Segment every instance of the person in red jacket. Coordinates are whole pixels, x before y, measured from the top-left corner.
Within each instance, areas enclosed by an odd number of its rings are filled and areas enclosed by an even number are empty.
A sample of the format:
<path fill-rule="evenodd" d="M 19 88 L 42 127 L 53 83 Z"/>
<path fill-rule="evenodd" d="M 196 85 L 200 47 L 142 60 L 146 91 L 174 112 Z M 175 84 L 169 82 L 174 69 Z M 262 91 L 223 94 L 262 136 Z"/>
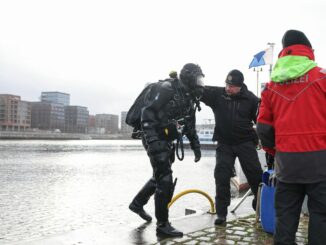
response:
<path fill-rule="evenodd" d="M 262 92 L 258 118 L 257 131 L 264 149 L 270 154 L 275 155 L 275 170 L 278 182 L 276 187 L 275 200 L 276 222 L 274 237 L 274 244 L 295 244 L 295 236 L 298 226 L 302 205 L 305 195 L 308 195 L 309 223 L 309 229 L 308 236 L 309 244 L 319 245 L 326 244 L 326 70 L 318 67 L 314 60 L 314 51 L 309 40 L 303 32 L 295 30 L 288 30 L 284 35 L 282 41 L 283 49 L 280 53 L 271 75 L 271 80 Z"/>

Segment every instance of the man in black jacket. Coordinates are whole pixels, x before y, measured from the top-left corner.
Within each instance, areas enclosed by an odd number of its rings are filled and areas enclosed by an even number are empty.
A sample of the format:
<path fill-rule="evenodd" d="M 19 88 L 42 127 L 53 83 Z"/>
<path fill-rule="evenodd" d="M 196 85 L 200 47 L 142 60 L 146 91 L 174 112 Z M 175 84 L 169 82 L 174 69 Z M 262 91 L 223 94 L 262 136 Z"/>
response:
<path fill-rule="evenodd" d="M 204 94 L 201 100 L 208 106 L 212 108 L 215 118 L 215 126 L 213 140 L 218 142 L 216 153 L 216 165 L 214 173 L 216 188 L 216 208 L 217 218 L 214 224 L 219 225 L 225 223 L 231 197 L 230 192 L 230 180 L 233 175 L 233 170 L 236 157 L 239 159 L 242 169 L 255 196 L 253 202 L 254 210 L 256 206 L 256 199 L 259 183 L 261 182 L 262 170 L 258 157 L 256 146 L 258 142 L 257 134 L 253 128 L 253 122 L 256 123 L 256 117 L 259 99 L 251 92 L 247 88 L 243 82 L 244 80 L 243 74 L 238 70 L 231 70 L 227 76 L 225 87 L 219 87 L 205 86 Z"/>
<path fill-rule="evenodd" d="M 190 63 L 184 66 L 180 73 L 180 80 L 175 76 L 157 83 L 152 86 L 145 96 L 146 103 L 142 110 L 141 117 L 141 128 L 143 133 L 142 138 L 144 147 L 147 151 L 153 170 L 153 176 L 137 194 L 129 206 L 130 210 L 136 213 L 142 218 L 147 221 L 151 221 L 152 217 L 142 208 L 155 192 L 155 214 L 157 221 L 157 233 L 167 236 L 173 237 L 182 235 L 184 234 L 170 225 L 168 218 L 168 204 L 171 200 L 173 194 L 174 188 L 171 165 L 174 160 L 174 149 L 172 145 L 173 141 L 185 134 L 189 140 L 191 148 L 194 152 L 195 156 L 195 162 L 199 161 L 201 157 L 200 145 L 195 126 L 195 116 L 196 108 L 195 104 L 199 104 L 199 99 L 203 93 L 204 86 L 202 81 L 204 76 L 200 67 L 197 65 Z"/>

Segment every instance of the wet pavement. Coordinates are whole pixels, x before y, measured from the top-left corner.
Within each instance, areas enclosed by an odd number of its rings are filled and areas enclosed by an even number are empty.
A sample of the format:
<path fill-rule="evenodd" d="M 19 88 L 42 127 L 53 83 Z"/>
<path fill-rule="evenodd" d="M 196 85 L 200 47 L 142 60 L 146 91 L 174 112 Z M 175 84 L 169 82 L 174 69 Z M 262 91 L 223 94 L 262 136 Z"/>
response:
<path fill-rule="evenodd" d="M 224 226 L 214 226 L 215 215 L 207 213 L 198 213 L 177 219 L 171 220 L 174 227 L 183 231 L 185 235 L 181 238 L 164 238 L 156 236 L 155 227 L 155 222 L 143 223 L 140 218 L 138 223 L 128 224 L 119 226 L 113 225 L 96 226 L 68 232 L 60 235 L 57 235 L 36 241 L 11 243 L 17 245 L 82 245 L 127 244 L 160 244 L 164 245 L 175 244 L 226 244 L 249 245 L 269 245 L 273 244 L 273 238 L 271 234 L 264 232 L 260 224 L 255 222 L 255 214 L 251 207 L 252 196 L 249 196 L 240 206 L 234 214 L 229 213 L 227 219 L 227 224 Z M 297 234 L 297 244 L 302 245 L 307 243 L 307 235 L 308 217 L 302 216 Z M 234 207 L 238 202 L 239 200 L 233 200 L 230 207 Z"/>

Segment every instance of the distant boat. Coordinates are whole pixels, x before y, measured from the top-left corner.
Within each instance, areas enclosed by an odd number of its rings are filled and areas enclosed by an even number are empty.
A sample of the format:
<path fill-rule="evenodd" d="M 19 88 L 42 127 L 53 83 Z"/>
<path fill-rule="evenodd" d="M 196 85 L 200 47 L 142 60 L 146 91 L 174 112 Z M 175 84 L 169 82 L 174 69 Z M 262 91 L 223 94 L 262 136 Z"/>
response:
<path fill-rule="evenodd" d="M 207 147 L 212 147 L 217 146 L 217 142 L 215 141 L 214 143 L 212 140 L 214 132 L 214 130 L 212 129 L 207 128 L 207 129 L 204 128 L 202 129 L 197 130 L 197 134 L 199 138 L 200 143 L 204 148 Z M 185 145 L 189 144 L 189 141 L 187 137 L 185 136 L 183 136 L 183 141 Z"/>
<path fill-rule="evenodd" d="M 214 143 L 212 140 L 214 132 L 214 130 L 212 129 L 200 129 L 198 133 L 199 140 L 201 144 L 206 145 L 215 145 L 216 147 L 217 143 L 216 140 Z"/>

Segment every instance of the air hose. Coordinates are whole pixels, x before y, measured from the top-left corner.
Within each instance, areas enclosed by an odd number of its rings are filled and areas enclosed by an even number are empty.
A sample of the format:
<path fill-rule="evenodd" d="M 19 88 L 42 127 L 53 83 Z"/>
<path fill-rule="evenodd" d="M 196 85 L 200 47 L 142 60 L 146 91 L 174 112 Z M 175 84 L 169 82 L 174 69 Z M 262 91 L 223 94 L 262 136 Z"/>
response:
<path fill-rule="evenodd" d="M 184 158 L 184 147 L 182 134 L 179 134 L 179 136 L 177 140 L 176 147 L 176 153 L 177 157 L 181 162 Z M 181 157 L 179 154 L 179 147 L 181 151 Z"/>
<path fill-rule="evenodd" d="M 168 203 L 168 208 L 170 208 L 174 202 L 180 198 L 181 197 L 187 194 L 192 193 L 196 193 L 200 194 L 204 196 L 209 200 L 210 204 L 210 208 L 211 208 L 209 212 L 207 213 L 214 214 L 215 214 L 215 207 L 213 199 L 205 192 L 197 189 L 188 189 L 190 190 L 186 190 L 182 192 L 181 192 L 172 198 L 169 204 Z"/>

